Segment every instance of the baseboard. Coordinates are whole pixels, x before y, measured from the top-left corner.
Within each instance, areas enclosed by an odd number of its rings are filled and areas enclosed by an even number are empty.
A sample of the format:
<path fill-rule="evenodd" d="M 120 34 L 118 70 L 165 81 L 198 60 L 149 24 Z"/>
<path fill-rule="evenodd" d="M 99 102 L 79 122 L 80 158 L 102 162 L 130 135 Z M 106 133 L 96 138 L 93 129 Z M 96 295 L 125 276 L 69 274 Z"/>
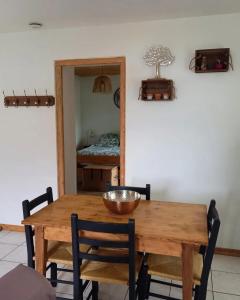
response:
<path fill-rule="evenodd" d="M 240 249 L 236 249 L 222 248 L 216 248 L 215 250 L 215 254 L 218 254 L 227 256 L 231 256 L 240 257 Z"/>
<path fill-rule="evenodd" d="M 11 231 L 20 232 L 24 232 L 24 226 L 20 225 L 3 224 L 2 224 L 0 224 L 0 231 L 3 230 Z"/>

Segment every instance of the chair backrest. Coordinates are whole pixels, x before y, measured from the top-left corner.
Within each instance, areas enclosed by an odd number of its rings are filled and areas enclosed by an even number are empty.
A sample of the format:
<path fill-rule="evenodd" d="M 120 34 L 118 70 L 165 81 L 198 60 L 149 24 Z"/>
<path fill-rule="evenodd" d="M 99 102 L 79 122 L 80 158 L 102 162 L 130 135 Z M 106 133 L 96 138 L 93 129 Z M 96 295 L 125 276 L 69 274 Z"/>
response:
<path fill-rule="evenodd" d="M 46 193 L 45 193 L 30 201 L 29 200 L 25 200 L 22 202 L 23 214 L 24 219 L 30 216 L 31 215 L 31 211 L 40 205 L 46 202 L 49 204 L 53 202 L 53 197 L 52 190 L 51 186 L 46 189 Z M 31 225 L 25 225 L 25 231 L 27 250 L 28 262 L 28 266 L 34 268 L 35 268 L 34 258 L 35 252 L 34 247 L 34 243 L 33 238 L 35 233 L 34 230 Z"/>
<path fill-rule="evenodd" d="M 136 253 L 135 248 L 135 220 L 129 219 L 128 223 L 107 223 L 91 221 L 79 220 L 76 214 L 71 214 L 72 240 L 73 265 L 74 275 L 74 299 L 78 299 L 79 295 L 79 292 L 82 288 L 82 281 L 79 279 L 81 275 L 81 271 L 80 267 L 83 259 L 90 261 L 97 261 L 110 263 L 129 264 L 129 293 L 131 293 L 132 299 L 134 299 L 135 287 L 135 257 Z M 120 249 L 122 250 L 111 255 L 108 251 L 98 252 L 97 250 L 93 250 L 86 253 L 80 251 L 80 244 L 90 245 L 94 249 L 98 249 L 102 248 L 107 249 Z M 87 232 L 94 232 L 100 235 L 98 235 L 97 239 L 91 238 L 91 236 L 87 237 Z M 110 234 L 110 239 L 101 238 L 101 232 L 102 233 Z M 114 235 L 120 235 L 126 238 L 123 239 L 114 239 Z M 81 235 L 82 232 L 86 233 L 85 235 Z M 125 248 L 128 251 L 121 251 Z"/>
<path fill-rule="evenodd" d="M 220 221 L 217 209 L 216 208 L 216 202 L 215 200 L 211 200 L 209 208 L 207 217 L 208 229 L 209 237 L 208 246 L 204 248 L 203 259 L 203 268 L 201 278 L 201 283 L 199 292 L 201 296 L 199 299 L 205 299 L 207 290 L 208 279 L 215 250 L 217 240 L 220 226 Z"/>
<path fill-rule="evenodd" d="M 137 192 L 141 195 L 144 195 L 146 198 L 146 200 L 150 200 L 151 198 L 151 188 L 150 184 L 146 184 L 146 187 L 142 187 L 126 186 L 117 186 L 107 185 L 107 191 L 122 190 L 129 190 Z"/>

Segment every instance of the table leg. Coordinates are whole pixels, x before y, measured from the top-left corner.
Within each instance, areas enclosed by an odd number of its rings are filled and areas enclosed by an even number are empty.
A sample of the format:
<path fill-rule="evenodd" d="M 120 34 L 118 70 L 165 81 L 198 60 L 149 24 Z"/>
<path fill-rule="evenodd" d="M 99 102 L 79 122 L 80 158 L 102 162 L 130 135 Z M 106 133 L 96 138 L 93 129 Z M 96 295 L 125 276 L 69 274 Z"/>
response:
<path fill-rule="evenodd" d="M 47 240 L 44 239 L 44 227 L 42 226 L 35 226 L 35 255 L 36 271 L 37 271 L 45 276 L 46 274 L 46 264 L 47 244 Z"/>
<path fill-rule="evenodd" d="M 191 300 L 192 298 L 193 277 L 193 246 L 191 245 L 183 244 L 182 247 L 182 269 L 183 289 L 183 299 L 186 300 Z"/>

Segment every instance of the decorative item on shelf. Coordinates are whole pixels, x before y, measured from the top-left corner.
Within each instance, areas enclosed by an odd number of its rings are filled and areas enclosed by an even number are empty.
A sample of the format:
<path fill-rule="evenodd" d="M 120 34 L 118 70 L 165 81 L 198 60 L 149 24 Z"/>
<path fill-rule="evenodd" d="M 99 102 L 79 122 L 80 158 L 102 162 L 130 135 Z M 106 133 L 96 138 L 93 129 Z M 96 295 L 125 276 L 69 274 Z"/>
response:
<path fill-rule="evenodd" d="M 164 92 L 163 95 L 163 99 L 165 100 L 169 100 L 170 96 L 170 93 L 168 92 Z"/>
<path fill-rule="evenodd" d="M 191 70 L 196 72 L 194 73 L 201 73 L 220 72 L 227 72 L 229 69 L 229 65 L 233 71 L 233 64 L 232 59 L 229 48 L 219 48 L 217 49 L 209 49 L 195 50 L 195 57 L 191 59 L 189 66 L 190 71 Z"/>
<path fill-rule="evenodd" d="M 113 96 L 114 103 L 117 108 L 120 108 L 120 88 L 117 88 L 114 93 L 114 98 Z"/>
<path fill-rule="evenodd" d="M 173 57 L 170 50 L 170 49 L 166 47 L 160 46 L 156 47 L 152 47 L 148 50 L 143 58 L 144 58 L 145 62 L 148 66 L 156 66 L 156 76 L 155 76 L 158 80 L 160 77 L 160 66 L 167 66 L 171 64 L 175 59 L 174 55 Z"/>
<path fill-rule="evenodd" d="M 26 91 L 24 89 L 24 96 L 16 96 L 14 90 L 13 91 L 13 96 L 5 96 L 5 94 L 3 90 L 4 99 L 4 103 L 5 107 L 20 107 L 18 106 L 25 107 L 35 106 L 36 107 L 45 106 L 49 107 L 54 105 L 55 103 L 55 99 L 54 97 L 47 94 L 47 90 L 45 96 L 41 96 L 36 94 L 36 89 L 35 92 L 35 96 L 26 95 Z"/>
<path fill-rule="evenodd" d="M 152 66 L 156 65 L 156 73 L 155 78 L 152 79 L 142 80 L 142 84 L 139 93 L 139 99 L 146 101 L 162 101 L 173 100 L 175 97 L 175 90 L 174 85 L 172 80 L 165 79 L 160 77 L 160 66 L 166 66 L 172 64 L 175 58 L 171 53 L 170 49 L 166 47 L 160 46 L 158 47 L 151 47 L 146 53 L 144 57 L 143 57 L 147 65 Z"/>
<path fill-rule="evenodd" d="M 139 100 L 150 101 L 162 101 L 173 100 L 175 97 L 175 90 L 174 85 L 172 80 L 164 79 L 163 78 L 157 79 L 153 78 L 155 79 L 152 79 L 142 80 L 142 84 L 139 93 Z"/>
<path fill-rule="evenodd" d="M 152 100 L 153 98 L 153 94 L 151 93 L 147 93 L 147 100 Z"/>
<path fill-rule="evenodd" d="M 155 100 L 161 100 L 161 94 L 162 93 L 159 92 L 155 93 L 154 98 L 155 96 Z"/>

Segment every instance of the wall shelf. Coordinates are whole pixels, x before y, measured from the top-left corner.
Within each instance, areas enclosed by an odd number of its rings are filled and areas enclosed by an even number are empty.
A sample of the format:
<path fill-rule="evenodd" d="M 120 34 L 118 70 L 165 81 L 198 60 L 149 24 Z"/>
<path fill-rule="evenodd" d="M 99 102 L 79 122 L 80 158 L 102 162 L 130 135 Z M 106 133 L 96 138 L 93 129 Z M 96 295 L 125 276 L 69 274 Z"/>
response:
<path fill-rule="evenodd" d="M 55 99 L 53 96 L 47 95 L 45 96 L 5 96 L 4 99 L 4 103 L 5 107 L 28 107 L 33 106 L 37 107 L 44 106 L 48 106 L 46 107 L 53 106 L 55 103 Z"/>
<path fill-rule="evenodd" d="M 191 61 L 189 67 L 189 69 L 194 71 L 196 73 L 205 73 L 222 72 L 226 72 L 229 70 L 229 66 L 233 69 L 232 59 L 230 53 L 230 49 L 228 48 L 220 48 L 216 49 L 208 49 L 196 50 L 195 52 L 195 56 Z"/>
<path fill-rule="evenodd" d="M 160 78 L 154 78 L 156 79 L 152 79 L 142 80 L 142 82 L 139 93 L 139 100 L 148 101 L 170 101 L 174 99 L 175 97 L 175 91 L 173 81 L 171 80 Z"/>

